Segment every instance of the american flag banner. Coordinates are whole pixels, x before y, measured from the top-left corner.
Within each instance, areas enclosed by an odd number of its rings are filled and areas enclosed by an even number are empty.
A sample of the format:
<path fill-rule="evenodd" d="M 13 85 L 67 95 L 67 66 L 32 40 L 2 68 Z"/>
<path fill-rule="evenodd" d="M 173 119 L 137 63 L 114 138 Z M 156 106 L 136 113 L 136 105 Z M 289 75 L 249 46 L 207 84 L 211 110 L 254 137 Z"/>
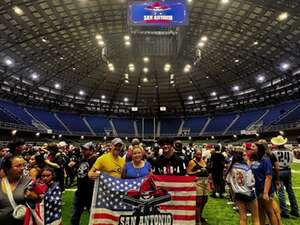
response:
<path fill-rule="evenodd" d="M 139 224 L 143 224 L 143 220 L 139 223 L 134 222 L 123 223 L 119 223 L 120 215 L 125 216 L 132 215 L 135 208 L 132 206 L 123 202 L 124 196 L 127 196 L 127 191 L 134 189 L 139 191 L 141 185 L 145 178 L 131 179 L 119 179 L 111 177 L 105 174 L 100 174 L 100 175 L 95 182 L 89 225 L 107 225 L 130 224 L 134 225 Z M 173 218 L 173 225 L 191 225 L 195 224 L 196 196 L 195 178 L 187 176 L 160 176 L 152 175 L 151 178 L 154 182 L 157 188 L 162 188 L 168 191 L 171 196 L 171 201 L 164 203 L 160 205 L 160 212 L 167 214 L 171 213 Z"/>
<path fill-rule="evenodd" d="M 61 190 L 58 183 L 54 183 L 47 191 L 45 194 L 43 201 L 40 203 L 35 204 L 35 208 L 33 209 L 29 207 L 27 209 L 24 220 L 24 225 L 62 225 L 62 220 L 61 209 L 62 203 L 61 194 Z"/>

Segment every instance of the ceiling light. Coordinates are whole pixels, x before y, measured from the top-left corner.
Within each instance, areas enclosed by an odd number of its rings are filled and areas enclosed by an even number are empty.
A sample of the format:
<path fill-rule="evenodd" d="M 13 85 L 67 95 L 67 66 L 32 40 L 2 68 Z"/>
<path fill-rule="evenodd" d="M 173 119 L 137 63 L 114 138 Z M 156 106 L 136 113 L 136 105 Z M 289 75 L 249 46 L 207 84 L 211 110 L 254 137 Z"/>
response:
<path fill-rule="evenodd" d="M 77 69 L 74 67 L 71 69 L 74 71 Z"/>
<path fill-rule="evenodd" d="M 42 39 L 42 42 L 47 43 L 48 42 L 46 38 L 44 36 Z"/>
<path fill-rule="evenodd" d="M 254 45 L 258 45 L 258 41 L 256 41 L 252 44 Z"/>
<path fill-rule="evenodd" d="M 188 96 L 188 100 L 193 100 L 193 96 Z"/>
<path fill-rule="evenodd" d="M 16 135 L 17 131 L 18 130 L 12 130 L 11 132 L 13 136 Z"/>
<path fill-rule="evenodd" d="M 135 69 L 135 68 L 134 64 L 131 63 L 127 66 L 129 67 L 129 71 L 133 72 Z"/>
<path fill-rule="evenodd" d="M 129 79 L 129 74 L 125 73 L 124 76 L 125 79 Z"/>
<path fill-rule="evenodd" d="M 236 86 L 233 87 L 234 92 L 235 91 L 239 91 L 240 89 L 240 87 L 236 85 Z"/>
<path fill-rule="evenodd" d="M 138 111 L 138 107 L 133 107 L 132 106 L 131 111 L 136 112 Z"/>
<path fill-rule="evenodd" d="M 209 79 L 209 76 L 206 76 L 206 79 Z"/>
<path fill-rule="evenodd" d="M 217 94 L 215 91 L 211 93 L 211 96 L 216 96 Z"/>
<path fill-rule="evenodd" d="M 56 88 L 54 89 L 60 89 L 61 85 L 59 83 L 55 83 L 54 87 Z"/>
<path fill-rule="evenodd" d="M 279 66 L 283 69 L 281 70 L 288 70 L 290 68 L 290 64 L 288 63 L 283 63 Z"/>
<path fill-rule="evenodd" d="M 110 71 L 114 71 L 114 65 L 111 63 L 108 64 L 108 68 Z"/>
<path fill-rule="evenodd" d="M 130 46 L 131 44 L 131 42 L 130 41 L 126 41 L 125 44 L 126 46 Z"/>
<path fill-rule="evenodd" d="M 190 72 L 191 68 L 192 68 L 191 65 L 187 64 L 186 66 L 185 64 L 184 71 L 186 73 Z"/>
<path fill-rule="evenodd" d="M 4 59 L 4 63 L 8 66 L 13 66 L 14 62 L 11 58 L 7 57 Z"/>
<path fill-rule="evenodd" d="M 144 73 L 148 73 L 149 70 L 146 66 L 144 69 L 143 67 L 143 71 Z"/>
<path fill-rule="evenodd" d="M 33 73 L 32 72 L 31 77 L 33 80 L 37 80 L 38 78 L 38 74 L 37 73 Z"/>
<path fill-rule="evenodd" d="M 149 62 L 149 58 L 148 57 L 144 57 L 143 60 L 145 63 Z"/>
<path fill-rule="evenodd" d="M 125 41 L 129 41 L 130 40 L 130 36 L 126 35 L 125 34 L 124 39 Z"/>
<path fill-rule="evenodd" d="M 265 76 L 261 75 L 260 74 L 257 78 L 257 81 L 260 82 L 260 83 L 265 81 Z"/>
<path fill-rule="evenodd" d="M 241 60 L 237 59 L 234 59 L 236 60 L 233 62 L 237 63 Z"/>
<path fill-rule="evenodd" d="M 277 18 L 279 21 L 283 21 L 287 19 L 289 15 L 288 12 L 284 12 L 280 14 Z"/>
<path fill-rule="evenodd" d="M 61 55 L 60 60 L 63 60 L 65 58 L 62 56 Z"/>
<path fill-rule="evenodd" d="M 170 84 L 174 84 L 175 81 L 174 80 L 170 80 Z"/>
<path fill-rule="evenodd" d="M 165 64 L 164 69 L 165 73 L 166 72 L 170 71 L 171 67 L 171 65 L 169 64 Z"/>
<path fill-rule="evenodd" d="M 84 136 L 81 136 L 80 139 L 83 140 L 84 138 Z"/>
<path fill-rule="evenodd" d="M 187 0 L 188 3 L 192 3 L 194 1 L 192 0 Z"/>
<path fill-rule="evenodd" d="M 129 80 L 127 79 L 126 78 L 124 82 L 126 83 L 129 83 Z"/>
<path fill-rule="evenodd" d="M 138 85 L 138 88 L 141 88 L 141 85 Z"/>
<path fill-rule="evenodd" d="M 57 137 L 62 138 L 62 134 L 58 134 L 60 135 Z"/>
<path fill-rule="evenodd" d="M 203 42 L 199 42 L 198 44 L 198 48 L 199 47 L 201 48 L 205 46 L 205 43 Z"/>
<path fill-rule="evenodd" d="M 207 36 L 202 36 L 201 39 L 202 42 L 206 42 L 208 40 Z"/>
<path fill-rule="evenodd" d="M 146 76 L 144 79 L 143 77 L 143 82 L 146 83 L 148 82 L 148 78 Z"/>
<path fill-rule="evenodd" d="M 40 135 L 40 133 L 38 131 L 35 135 L 37 136 L 35 137 L 39 137 Z"/>
<path fill-rule="evenodd" d="M 170 79 L 174 79 L 174 74 L 170 74 Z"/>
<path fill-rule="evenodd" d="M 220 2 L 221 4 L 225 4 L 229 3 L 229 0 L 221 0 Z"/>
<path fill-rule="evenodd" d="M 128 102 L 129 99 L 126 97 L 124 98 L 124 102 Z"/>
<path fill-rule="evenodd" d="M 77 93 L 79 93 L 79 95 L 83 96 L 85 93 L 83 90 L 81 90 Z"/>
<path fill-rule="evenodd" d="M 166 111 L 167 107 L 166 109 L 166 106 L 160 106 L 160 111 Z"/>
<path fill-rule="evenodd" d="M 102 40 L 99 40 L 98 43 L 100 46 L 104 46 L 105 44 L 106 43 Z"/>
<path fill-rule="evenodd" d="M 102 35 L 98 34 L 96 36 L 97 41 L 98 40 L 102 40 Z"/>
<path fill-rule="evenodd" d="M 24 14 L 23 10 L 19 7 L 18 6 L 14 6 L 13 8 L 14 12 L 18 15 L 23 15 Z"/>
<path fill-rule="evenodd" d="M 101 99 L 106 99 L 106 97 L 107 96 L 103 95 L 102 94 Z"/>

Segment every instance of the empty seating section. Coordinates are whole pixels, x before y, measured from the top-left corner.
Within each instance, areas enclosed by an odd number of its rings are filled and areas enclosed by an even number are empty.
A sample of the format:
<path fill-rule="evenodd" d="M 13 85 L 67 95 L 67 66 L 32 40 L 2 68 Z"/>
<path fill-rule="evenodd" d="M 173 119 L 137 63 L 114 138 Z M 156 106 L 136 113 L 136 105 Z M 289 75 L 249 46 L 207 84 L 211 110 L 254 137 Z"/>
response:
<path fill-rule="evenodd" d="M 221 134 L 227 129 L 234 132 L 247 129 L 252 124 L 257 121 L 265 127 L 271 125 L 291 123 L 300 121 L 300 110 L 299 101 L 289 101 L 270 107 L 266 107 L 258 109 L 253 109 L 239 114 L 240 116 L 233 124 L 230 128 L 228 126 L 233 122 L 238 113 L 232 113 L 217 115 L 213 117 L 204 131 L 204 135 L 217 134 Z M 39 121 L 55 132 L 67 132 L 65 128 L 52 112 L 42 109 L 30 107 L 26 107 L 26 111 L 22 106 L 4 100 L 0 100 L 0 120 L 4 126 L 16 124 L 16 128 L 21 125 L 35 125 Z M 64 124 L 73 134 L 92 135 L 91 131 L 79 114 L 62 112 L 58 112 L 57 115 Z M 103 136 L 107 135 L 107 131 L 112 132 L 112 127 L 110 121 L 105 115 L 87 115 L 85 118 L 91 129 L 99 136 Z M 164 136 L 177 136 L 181 123 L 181 118 L 177 117 L 166 117 L 160 119 L 159 135 Z M 119 136 L 135 136 L 134 119 L 123 117 L 116 117 L 111 120 Z M 199 135 L 208 120 L 208 116 L 192 116 L 185 119 L 182 130 L 185 131 L 189 130 L 189 135 Z M 139 118 L 136 120 L 139 137 L 152 138 L 154 135 L 154 117 Z M 158 130 L 158 124 L 156 120 L 155 129 Z M 286 117 L 281 117 L 284 113 Z M 296 109 L 293 111 L 290 109 Z"/>
<path fill-rule="evenodd" d="M 0 121 L 2 122 L 14 124 L 20 124 L 24 125 L 22 122 L 15 119 L 4 112 L 0 109 Z"/>
<path fill-rule="evenodd" d="M 266 109 L 262 110 L 253 110 L 241 113 L 239 118 L 232 126 L 229 130 L 230 131 L 237 131 L 244 130 L 250 125 L 258 120 L 266 111 Z"/>
<path fill-rule="evenodd" d="M 152 118 L 147 118 L 143 119 L 138 119 L 137 122 L 138 132 L 140 136 L 144 136 L 146 139 L 149 136 L 153 137 L 154 131 L 154 119 Z M 156 123 L 156 129 L 157 127 L 157 121 Z"/>
<path fill-rule="evenodd" d="M 26 124 L 32 126 L 33 118 L 24 111 L 23 107 L 20 106 L 16 104 L 4 101 L 0 101 L 0 107 L 12 114 L 18 119 L 19 119 Z"/>
<path fill-rule="evenodd" d="M 135 134 L 134 128 L 134 124 L 133 120 L 125 118 L 113 118 L 112 120 L 115 128 L 118 134 L 118 135 L 129 136 L 134 136 Z"/>
<path fill-rule="evenodd" d="M 53 130 L 54 131 L 66 131 L 66 130 L 63 126 L 55 117 L 52 112 L 51 112 L 44 110 L 35 108 L 31 108 L 27 107 L 28 112 L 31 113 L 33 117 L 45 124 L 48 128 Z"/>
<path fill-rule="evenodd" d="M 183 126 L 183 130 L 185 129 L 189 129 L 191 135 L 199 135 L 208 118 L 206 117 L 191 117 L 186 119 Z"/>
<path fill-rule="evenodd" d="M 72 133 L 90 133 L 90 131 L 83 121 L 79 114 L 68 113 L 58 112 L 57 115 L 60 119 L 67 127 Z"/>
<path fill-rule="evenodd" d="M 108 120 L 105 116 L 85 116 L 86 121 L 87 121 L 92 129 L 97 135 L 103 136 L 107 135 L 105 133 L 105 130 L 112 130 L 112 128 Z"/>
<path fill-rule="evenodd" d="M 287 102 L 271 107 L 269 112 L 262 120 L 263 126 L 267 126 L 271 124 L 271 123 L 276 121 L 281 115 L 297 105 L 297 102 Z"/>
<path fill-rule="evenodd" d="M 208 125 L 205 131 L 205 133 L 223 133 L 228 126 L 232 123 L 235 118 L 237 114 L 235 113 L 231 113 L 233 114 L 217 115 L 214 117 L 212 119 Z"/>
<path fill-rule="evenodd" d="M 300 120 L 300 105 L 299 107 L 290 113 L 285 117 L 281 120 L 280 119 L 279 124 L 284 124 L 288 123 L 299 122 Z"/>
<path fill-rule="evenodd" d="M 178 133 L 179 128 L 181 124 L 181 119 L 179 118 L 164 118 L 160 120 L 160 133 L 161 135 L 165 135 L 176 136 Z"/>

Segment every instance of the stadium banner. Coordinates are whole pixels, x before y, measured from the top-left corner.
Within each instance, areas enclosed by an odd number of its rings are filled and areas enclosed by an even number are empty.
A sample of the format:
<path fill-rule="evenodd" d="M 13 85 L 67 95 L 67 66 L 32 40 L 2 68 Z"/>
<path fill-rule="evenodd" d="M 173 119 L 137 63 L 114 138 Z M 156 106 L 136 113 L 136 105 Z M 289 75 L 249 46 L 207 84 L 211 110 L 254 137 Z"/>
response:
<path fill-rule="evenodd" d="M 101 173 L 95 182 L 92 204 L 91 208 L 89 225 L 98 225 L 102 224 L 117 225 L 195 225 L 196 195 L 195 177 L 187 176 L 159 176 L 153 175 L 144 178 L 130 179 L 118 179 Z"/>
<path fill-rule="evenodd" d="M 130 25 L 141 26 L 160 26 L 164 27 L 165 26 L 169 27 L 170 26 L 182 26 L 188 24 L 188 18 L 187 5 L 186 0 L 162 0 L 158 1 L 130 1 L 128 8 L 128 22 Z"/>
<path fill-rule="evenodd" d="M 244 135 L 255 135 L 259 132 L 256 130 L 241 130 L 241 134 Z"/>

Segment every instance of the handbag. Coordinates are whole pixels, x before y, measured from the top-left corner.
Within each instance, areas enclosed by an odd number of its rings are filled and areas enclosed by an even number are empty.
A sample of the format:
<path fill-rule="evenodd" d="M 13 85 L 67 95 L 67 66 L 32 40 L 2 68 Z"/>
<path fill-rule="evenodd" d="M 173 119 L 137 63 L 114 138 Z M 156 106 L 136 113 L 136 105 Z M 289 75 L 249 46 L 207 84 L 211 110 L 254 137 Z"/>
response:
<path fill-rule="evenodd" d="M 12 206 L 14 210 L 13 211 L 13 215 L 12 213 L 13 218 L 17 219 L 18 220 L 23 220 L 25 216 L 27 207 L 26 206 L 21 204 L 19 205 L 18 206 L 13 197 L 13 195 L 10 186 L 10 185 L 7 178 L 5 178 L 5 184 L 9 201 Z"/>

